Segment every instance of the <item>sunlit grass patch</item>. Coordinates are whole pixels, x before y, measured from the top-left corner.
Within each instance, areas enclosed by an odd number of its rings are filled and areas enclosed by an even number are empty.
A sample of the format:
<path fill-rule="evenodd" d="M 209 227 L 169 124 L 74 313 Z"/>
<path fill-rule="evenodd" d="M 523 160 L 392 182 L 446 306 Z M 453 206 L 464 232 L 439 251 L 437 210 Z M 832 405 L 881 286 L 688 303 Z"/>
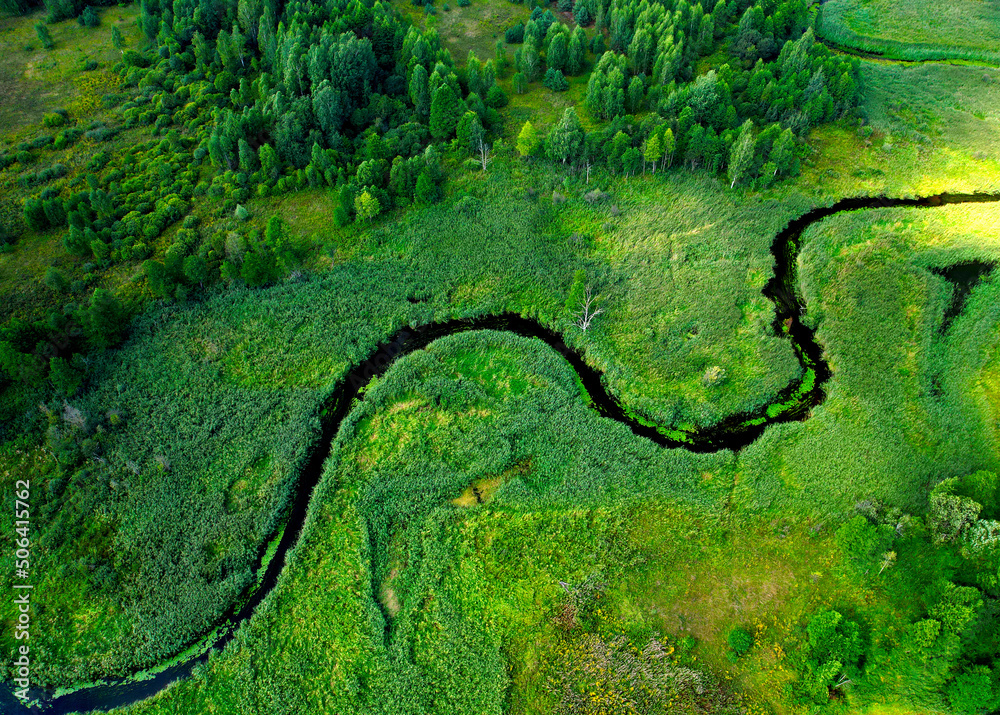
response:
<path fill-rule="evenodd" d="M 999 64 L 1000 54 L 995 49 L 1000 39 L 1000 11 L 994 3 L 971 0 L 960 0 L 942 5 L 924 0 L 897 2 L 890 0 L 830 0 L 821 6 L 818 34 L 839 44 L 900 59 L 918 60 L 927 59 L 962 59 Z"/>
<path fill-rule="evenodd" d="M 24 17 L 0 19 L 0 134 L 6 135 L 22 131 L 39 122 L 43 114 L 57 108 L 69 109 L 78 118 L 85 118 L 99 108 L 102 95 L 115 91 L 118 79 L 108 71 L 122 57 L 109 40 L 112 26 L 117 26 L 125 39 L 127 49 L 138 49 L 146 42 L 135 21 L 139 13 L 139 5 L 96 8 L 101 17 L 101 25 L 87 29 L 71 19 L 48 26 L 55 46 L 48 50 L 42 48 L 34 28 L 35 24 L 44 20 L 44 13 L 35 13 Z M 83 68 L 87 61 L 97 62 L 97 69 L 88 71 Z"/>

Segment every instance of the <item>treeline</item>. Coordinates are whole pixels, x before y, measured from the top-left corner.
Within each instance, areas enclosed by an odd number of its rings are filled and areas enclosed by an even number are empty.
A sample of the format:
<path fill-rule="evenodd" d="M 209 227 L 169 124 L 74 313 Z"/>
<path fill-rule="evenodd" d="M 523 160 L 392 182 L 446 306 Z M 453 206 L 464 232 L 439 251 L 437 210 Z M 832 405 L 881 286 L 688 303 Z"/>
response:
<path fill-rule="evenodd" d="M 754 180 L 761 185 L 798 172 L 797 141 L 812 127 L 850 113 L 858 103 L 857 71 L 851 59 L 836 56 L 814 39 L 805 2 L 714 3 L 690 5 L 685 1 L 654 3 L 596 1 L 593 10 L 583 10 L 581 17 L 594 17 L 599 31 L 588 46 L 599 58 L 588 80 L 586 107 L 591 116 L 619 122 L 582 141 L 568 155 L 560 150 L 545 153 L 562 161 L 607 165 L 611 171 L 627 175 L 676 163 L 713 172 L 728 171 L 733 184 Z M 515 55 L 514 89 L 520 92 L 539 77 L 552 90 L 567 89 L 566 75 L 580 74 L 586 38 L 580 26 L 572 32 L 550 12 L 535 8 L 527 24 L 508 29 L 507 41 L 524 43 Z M 732 62 L 696 77 L 696 62 L 715 51 L 720 39 L 727 45 Z M 605 48 L 605 30 L 611 47 Z"/>
<path fill-rule="evenodd" d="M 218 215 L 247 219 L 246 201 L 309 186 L 335 188 L 339 201 L 333 218 L 340 224 L 368 220 L 394 206 L 439 201 L 445 176 L 441 154 L 432 144 L 461 135 L 467 143 L 501 121 L 496 109 L 508 101 L 496 82 L 494 61 L 480 62 L 473 55 L 460 77 L 436 34 L 409 27 L 389 7 L 370 1 L 276 3 L 259 0 L 238 3 L 208 2 L 144 3 L 138 24 L 156 49 L 150 55 L 122 47 L 122 61 L 116 68 L 136 94 L 121 106 L 125 128 L 149 126 L 157 139 L 136 143 L 120 154 L 100 150 L 88 163 L 85 176 L 64 180 L 60 165 L 21 175 L 23 188 L 45 184 L 43 191 L 25 199 L 20 224 L 33 231 L 64 230 L 64 248 L 98 270 L 121 262 L 150 260 L 155 241 L 167 227 L 185 219 L 163 257 L 147 262 L 144 269 L 154 296 L 184 299 L 194 289 L 220 280 L 261 286 L 298 267 L 307 247 L 280 232 L 280 225 L 238 236 L 220 232 L 203 236 L 190 212 L 195 197 L 215 198 Z M 70 126 L 56 136 L 18 146 L 18 153 L 0 155 L 3 165 L 33 163 L 36 150 L 65 145 L 83 136 L 106 142 L 117 130 L 103 126 L 86 130 Z M 30 359 L 33 345 L 24 352 L 12 362 Z M 19 227 L 11 225 L 3 234 L 16 237 Z M 69 292 L 81 287 L 70 281 Z"/>

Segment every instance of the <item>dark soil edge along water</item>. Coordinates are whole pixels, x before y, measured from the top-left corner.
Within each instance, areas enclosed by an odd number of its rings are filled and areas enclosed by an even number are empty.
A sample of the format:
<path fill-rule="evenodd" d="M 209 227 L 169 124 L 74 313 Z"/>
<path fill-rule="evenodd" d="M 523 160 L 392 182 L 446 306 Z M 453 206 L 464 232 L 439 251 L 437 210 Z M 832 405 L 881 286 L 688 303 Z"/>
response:
<path fill-rule="evenodd" d="M 223 618 L 222 634 L 207 651 L 170 667 L 145 680 L 115 680 L 53 698 L 53 691 L 33 689 L 29 693 L 37 703 L 29 708 L 14 696 L 11 684 L 0 684 L 0 707 L 5 715 L 42 712 L 51 715 L 119 708 L 151 697 L 179 678 L 189 676 L 196 665 L 207 662 L 210 651 L 224 648 L 276 584 L 288 549 L 297 541 L 313 490 L 319 480 L 335 434 L 355 399 L 375 376 L 383 374 L 397 358 L 422 348 L 442 337 L 471 330 L 492 329 L 540 339 L 565 357 L 579 376 L 597 412 L 628 426 L 634 433 L 667 448 L 683 448 L 698 452 L 712 452 L 724 449 L 738 450 L 754 442 L 770 424 L 804 420 L 825 397 L 824 386 L 831 374 L 813 330 L 799 320 L 806 309 L 797 293 L 795 268 L 803 231 L 814 223 L 841 212 L 887 207 L 932 207 L 946 204 L 1000 201 L 1000 194 L 944 194 L 914 199 L 889 199 L 881 197 L 846 198 L 826 208 L 817 208 L 790 222 L 775 238 L 770 249 L 775 260 L 775 273 L 761 292 L 775 304 L 775 334 L 789 336 L 806 375 L 788 386 L 769 404 L 752 413 L 736 414 L 709 428 L 683 434 L 682 438 L 667 434 L 628 415 L 617 399 L 606 391 L 599 372 L 587 364 L 581 355 L 567 346 L 561 336 L 532 319 L 511 313 L 456 320 L 401 329 L 360 365 L 353 369 L 324 403 L 320 411 L 322 429 L 312 445 L 309 458 L 297 480 L 296 495 L 278 546 L 259 585 L 243 596 Z M 258 555 L 257 568 L 263 566 L 265 544 Z M 961 307 L 961 302 L 949 309 L 949 316 Z"/>

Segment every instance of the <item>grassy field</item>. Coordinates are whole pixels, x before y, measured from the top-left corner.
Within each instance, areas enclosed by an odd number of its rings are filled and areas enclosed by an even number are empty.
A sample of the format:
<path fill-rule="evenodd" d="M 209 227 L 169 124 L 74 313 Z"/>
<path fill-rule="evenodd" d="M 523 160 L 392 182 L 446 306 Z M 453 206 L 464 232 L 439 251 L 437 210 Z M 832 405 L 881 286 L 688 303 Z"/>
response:
<path fill-rule="evenodd" d="M 889 0 L 828 0 L 821 5 L 817 31 L 818 36 L 845 46 L 904 60 L 929 60 L 952 59 L 977 61 L 995 65 L 1000 63 L 1000 54 L 995 49 L 1000 38 L 1000 10 L 995 3 L 978 0 L 960 0 L 941 5 L 923 0 L 913 0 L 909 2 L 893 2 Z"/>
<path fill-rule="evenodd" d="M 497 40 L 503 40 L 506 29 L 529 19 L 531 11 L 526 5 L 513 3 L 508 0 L 475 0 L 467 7 L 459 7 L 456 2 L 449 2 L 450 9 L 445 11 L 442 4 L 434 6 L 438 13 L 429 16 L 422 7 L 415 6 L 408 0 L 393 0 L 392 5 L 417 27 L 436 30 L 445 48 L 449 50 L 457 63 L 463 66 L 470 51 L 474 51 L 483 62 L 495 56 L 495 45 Z M 508 46 L 508 56 L 512 60 L 514 47 Z"/>
<path fill-rule="evenodd" d="M 44 113 L 61 107 L 77 117 L 87 117 L 99 108 L 102 95 L 115 91 L 119 80 L 109 69 L 121 59 L 110 40 L 111 26 L 117 26 L 125 39 L 125 47 L 134 49 L 146 41 L 135 22 L 140 7 L 134 4 L 122 7 L 98 8 L 102 23 L 96 28 L 85 28 L 73 20 L 67 20 L 48 26 L 55 46 L 51 49 L 43 49 L 34 28 L 35 24 L 44 20 L 44 13 L 40 12 L 24 18 L 0 17 L 0 136 L 10 139 L 32 129 L 40 123 Z M 83 69 L 88 61 L 97 62 L 97 68 L 90 71 Z"/>

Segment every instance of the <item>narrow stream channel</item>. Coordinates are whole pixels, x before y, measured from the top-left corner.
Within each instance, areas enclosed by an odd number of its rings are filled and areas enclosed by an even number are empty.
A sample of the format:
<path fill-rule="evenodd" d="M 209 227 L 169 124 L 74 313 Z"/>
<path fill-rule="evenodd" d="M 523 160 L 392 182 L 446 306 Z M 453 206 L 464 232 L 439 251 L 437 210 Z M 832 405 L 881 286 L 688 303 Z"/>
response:
<path fill-rule="evenodd" d="M 827 208 L 817 208 L 790 222 L 774 239 L 770 248 L 775 261 L 775 272 L 762 291 L 775 305 L 773 328 L 778 335 L 788 335 L 803 368 L 804 377 L 787 386 L 771 403 L 752 413 L 734 414 L 711 428 L 673 437 L 628 415 L 618 400 L 604 388 L 602 374 L 587 364 L 581 355 L 567 346 L 560 335 L 533 320 L 511 313 L 443 322 L 401 329 L 345 378 L 325 402 L 320 411 L 322 427 L 311 448 L 310 457 L 297 482 L 296 494 L 279 544 L 259 586 L 246 595 L 223 617 L 222 634 L 208 650 L 174 665 L 145 680 L 115 680 L 56 697 L 50 690 L 32 689 L 29 693 L 38 704 L 30 708 L 14 697 L 11 684 L 0 684 L 0 709 L 6 715 L 21 713 L 43 713 L 53 715 L 119 708 L 150 697 L 178 679 L 189 676 L 195 666 L 208 660 L 210 651 L 223 649 L 233 638 L 238 627 L 249 618 L 278 581 L 287 551 L 297 540 L 313 492 L 331 448 L 334 435 L 362 388 L 400 357 L 424 347 L 442 337 L 466 331 L 485 329 L 508 331 L 524 337 L 538 338 L 565 357 L 579 376 L 597 411 L 603 416 L 629 426 L 632 432 L 667 448 L 682 448 L 700 452 L 741 449 L 756 440 L 770 424 L 804 420 L 824 399 L 830 371 L 813 331 L 799 320 L 806 310 L 797 292 L 796 265 L 802 234 L 810 225 L 841 212 L 888 207 L 931 207 L 949 204 L 1000 201 L 1000 194 L 943 194 L 916 199 L 846 198 Z M 958 269 L 953 277 L 942 268 L 940 274 L 958 279 L 970 270 Z M 985 269 L 980 267 L 970 279 L 979 280 Z M 257 559 L 257 569 L 263 564 L 264 546 Z"/>

